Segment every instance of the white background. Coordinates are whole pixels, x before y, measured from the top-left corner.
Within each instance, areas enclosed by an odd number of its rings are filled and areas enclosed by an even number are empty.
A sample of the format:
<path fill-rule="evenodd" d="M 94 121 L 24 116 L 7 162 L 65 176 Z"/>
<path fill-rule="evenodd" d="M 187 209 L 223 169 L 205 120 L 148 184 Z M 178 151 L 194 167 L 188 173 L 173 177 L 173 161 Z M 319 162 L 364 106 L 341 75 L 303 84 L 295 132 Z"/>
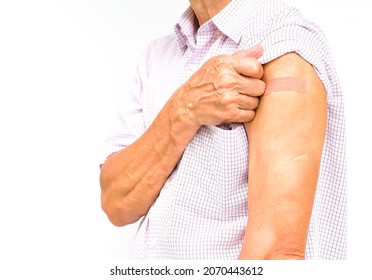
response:
<path fill-rule="evenodd" d="M 41 266 L 68 261 L 121 259 L 126 257 L 128 245 L 133 237 L 136 227 L 116 228 L 109 223 L 100 208 L 100 199 L 98 158 L 100 145 L 109 129 L 109 125 L 120 96 L 126 93 L 126 87 L 132 76 L 137 57 L 148 41 L 172 31 L 174 24 L 188 4 L 187 0 L 134 1 L 116 0 L 59 0 L 10 1 L 0 0 L 0 229 L 0 259 L 3 266 L 0 273 L 9 273 L 20 264 L 27 268 L 27 273 L 40 273 Z M 372 171 L 371 100 L 372 92 L 369 71 L 371 61 L 371 32 L 367 29 L 372 26 L 372 14 L 368 1 L 324 0 L 289 0 L 309 18 L 321 26 L 328 37 L 345 95 L 346 107 L 349 183 L 350 190 L 349 217 L 349 263 L 354 265 L 370 256 L 371 242 L 372 186 L 371 175 Z"/>

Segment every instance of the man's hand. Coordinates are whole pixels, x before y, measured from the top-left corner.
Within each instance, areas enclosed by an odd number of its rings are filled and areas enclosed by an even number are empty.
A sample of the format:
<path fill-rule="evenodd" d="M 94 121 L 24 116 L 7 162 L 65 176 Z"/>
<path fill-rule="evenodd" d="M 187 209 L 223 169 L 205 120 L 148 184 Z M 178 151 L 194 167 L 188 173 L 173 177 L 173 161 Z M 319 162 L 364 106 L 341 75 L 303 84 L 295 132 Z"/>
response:
<path fill-rule="evenodd" d="M 221 55 L 210 59 L 183 85 L 175 98 L 176 103 L 184 110 L 188 119 L 197 127 L 204 125 L 218 125 L 224 123 L 240 122 L 243 123 L 253 120 L 259 101 L 258 97 L 264 93 L 265 87 L 265 83 L 260 80 L 263 75 L 263 69 L 261 65 L 257 60 L 263 53 L 262 47 L 258 45 L 248 50 L 242 50 L 237 52 L 232 55 Z"/>

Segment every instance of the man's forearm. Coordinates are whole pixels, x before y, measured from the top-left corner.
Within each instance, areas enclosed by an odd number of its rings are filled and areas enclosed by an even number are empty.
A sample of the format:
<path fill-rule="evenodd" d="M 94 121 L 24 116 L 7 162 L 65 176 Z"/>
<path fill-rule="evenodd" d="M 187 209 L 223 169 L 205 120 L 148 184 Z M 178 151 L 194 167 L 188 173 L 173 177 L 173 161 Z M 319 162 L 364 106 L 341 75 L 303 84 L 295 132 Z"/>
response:
<path fill-rule="evenodd" d="M 102 192 L 102 207 L 114 225 L 121 226 L 135 222 L 148 212 L 149 209 L 158 196 L 166 180 L 174 169 L 187 145 L 191 140 L 198 130 L 197 126 L 187 122 L 182 113 L 176 106 L 173 98 L 171 98 L 145 133 L 136 141 L 126 148 L 111 155 L 102 166 L 100 180 Z"/>

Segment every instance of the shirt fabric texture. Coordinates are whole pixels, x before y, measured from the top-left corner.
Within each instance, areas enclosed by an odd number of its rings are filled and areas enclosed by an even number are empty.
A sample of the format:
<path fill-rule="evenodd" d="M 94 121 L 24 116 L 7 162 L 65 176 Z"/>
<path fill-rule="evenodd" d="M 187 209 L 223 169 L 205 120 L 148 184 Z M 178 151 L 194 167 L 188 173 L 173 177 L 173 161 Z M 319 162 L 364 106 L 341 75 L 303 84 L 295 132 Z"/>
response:
<path fill-rule="evenodd" d="M 305 19 L 297 9 L 279 0 L 233 0 L 217 15 L 198 29 L 195 25 L 195 15 L 191 8 L 187 9 L 175 27 L 174 33 L 151 42 L 139 61 L 134 85 L 118 114 L 117 125 L 105 144 L 101 163 L 111 154 L 128 146 L 144 133 L 172 94 L 209 58 L 222 54 L 231 54 L 240 49 L 247 49 L 257 44 L 263 46 L 264 54 L 259 60 L 263 65 L 288 52 L 295 52 L 313 65 L 327 92 L 327 128 L 314 204 L 311 219 L 306 250 L 306 259 L 346 259 L 346 169 L 343 100 L 341 89 L 326 40 L 321 30 L 313 23 Z M 248 144 L 244 127 L 241 123 L 221 126 L 203 126 L 187 147 L 181 159 L 165 184 L 158 198 L 141 222 L 131 250 L 131 257 L 137 259 L 237 259 L 241 248 L 248 216 L 247 208 Z"/>

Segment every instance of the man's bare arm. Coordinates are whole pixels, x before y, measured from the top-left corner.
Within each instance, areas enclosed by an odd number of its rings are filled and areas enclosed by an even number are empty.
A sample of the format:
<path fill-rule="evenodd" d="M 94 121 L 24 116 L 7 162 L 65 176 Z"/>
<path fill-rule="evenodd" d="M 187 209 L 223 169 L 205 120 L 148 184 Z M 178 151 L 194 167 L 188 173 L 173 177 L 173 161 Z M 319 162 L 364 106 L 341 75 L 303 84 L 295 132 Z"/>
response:
<path fill-rule="evenodd" d="M 262 55 L 262 48 L 257 47 L 249 51 L 243 51 L 231 56 L 218 56 L 209 60 L 182 86 L 173 94 L 147 131 L 136 141 L 124 149 L 110 156 L 102 166 L 100 180 L 102 195 L 102 207 L 113 224 L 121 226 L 135 222 L 140 218 L 145 215 L 158 196 L 166 180 L 173 170 L 180 159 L 184 150 L 202 125 L 216 125 L 227 122 L 244 122 L 251 121 L 255 114 L 254 110 L 258 104 L 258 96 L 262 95 L 265 87 L 261 80 L 263 72 L 262 67 L 252 55 L 258 57 Z"/>
<path fill-rule="evenodd" d="M 249 141 L 248 213 L 248 221 L 242 249 L 239 259 L 304 259 L 307 236 L 316 188 L 326 126 L 326 93 L 322 83 L 311 65 L 295 53 L 289 53 L 271 62 L 264 66 L 264 78 L 265 82 L 282 77 L 292 77 L 305 79 L 307 88 L 306 93 L 293 90 L 276 91 L 262 97 L 254 121 L 245 125 Z"/>

